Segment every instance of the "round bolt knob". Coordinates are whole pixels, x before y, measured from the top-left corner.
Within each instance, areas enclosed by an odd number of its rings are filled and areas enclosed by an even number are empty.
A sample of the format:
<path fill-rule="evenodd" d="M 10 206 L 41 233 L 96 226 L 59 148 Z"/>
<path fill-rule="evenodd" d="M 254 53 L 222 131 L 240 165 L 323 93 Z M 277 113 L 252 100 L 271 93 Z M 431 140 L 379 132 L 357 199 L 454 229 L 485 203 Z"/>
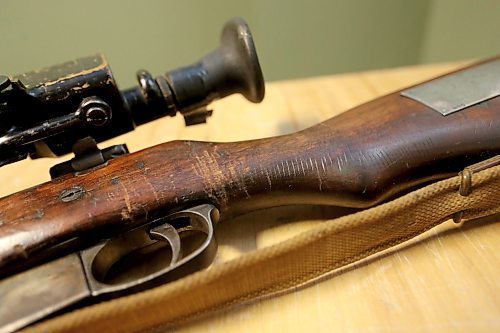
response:
<path fill-rule="evenodd" d="M 81 103 L 79 109 L 80 115 L 83 121 L 87 124 L 91 126 L 98 127 L 103 126 L 107 124 L 111 121 L 112 115 L 111 109 L 107 103 L 101 99 L 97 97 L 86 97 Z"/>

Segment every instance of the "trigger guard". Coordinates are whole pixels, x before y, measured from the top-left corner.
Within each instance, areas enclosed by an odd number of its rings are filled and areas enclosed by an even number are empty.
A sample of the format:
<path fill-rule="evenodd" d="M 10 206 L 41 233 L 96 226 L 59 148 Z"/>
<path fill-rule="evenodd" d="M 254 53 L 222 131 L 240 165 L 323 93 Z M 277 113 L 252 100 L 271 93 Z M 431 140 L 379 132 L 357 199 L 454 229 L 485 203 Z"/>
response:
<path fill-rule="evenodd" d="M 88 284 L 92 296 L 107 295 L 123 295 L 143 290 L 178 279 L 207 267 L 212 263 L 217 251 L 217 243 L 214 236 L 214 229 L 219 217 L 219 212 L 215 206 L 208 204 L 204 204 L 181 211 L 160 219 L 164 223 L 146 232 L 153 239 L 157 240 L 159 236 L 161 241 L 167 240 L 171 245 L 173 254 L 170 265 L 155 272 L 132 281 L 114 284 L 109 284 L 97 280 L 92 272 L 92 265 L 94 260 L 99 253 L 106 245 L 109 240 L 103 242 L 88 249 L 79 252 L 80 257 Z M 189 217 L 191 222 L 192 229 L 202 232 L 206 234 L 206 238 L 202 244 L 193 252 L 181 258 L 180 247 L 180 238 L 179 241 L 179 252 L 175 261 L 174 249 L 176 241 L 174 236 L 170 239 L 163 234 L 166 225 L 171 225 L 167 222 L 181 217 Z M 154 224 L 154 221 L 148 224 Z"/>

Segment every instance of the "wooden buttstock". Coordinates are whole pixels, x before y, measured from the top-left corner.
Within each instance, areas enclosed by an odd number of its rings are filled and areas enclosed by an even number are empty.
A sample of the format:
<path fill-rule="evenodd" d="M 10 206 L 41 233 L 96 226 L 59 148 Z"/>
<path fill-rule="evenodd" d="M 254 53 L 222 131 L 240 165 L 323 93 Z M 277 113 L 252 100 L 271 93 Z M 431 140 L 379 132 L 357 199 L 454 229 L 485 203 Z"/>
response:
<path fill-rule="evenodd" d="M 201 203 L 212 203 L 219 208 L 223 217 L 278 205 L 301 204 L 326 204 L 364 208 L 378 203 L 396 194 L 423 183 L 448 176 L 471 164 L 500 152 L 500 98 L 496 98 L 445 117 L 417 102 L 401 96 L 398 92 L 367 103 L 308 129 L 285 136 L 235 143 L 215 143 L 184 141 L 170 142 L 110 161 L 109 165 L 80 176 L 67 176 L 0 199 L 0 268 L 20 260 L 24 261 L 61 243 L 77 237 L 104 238 L 144 223 L 154 217 Z"/>

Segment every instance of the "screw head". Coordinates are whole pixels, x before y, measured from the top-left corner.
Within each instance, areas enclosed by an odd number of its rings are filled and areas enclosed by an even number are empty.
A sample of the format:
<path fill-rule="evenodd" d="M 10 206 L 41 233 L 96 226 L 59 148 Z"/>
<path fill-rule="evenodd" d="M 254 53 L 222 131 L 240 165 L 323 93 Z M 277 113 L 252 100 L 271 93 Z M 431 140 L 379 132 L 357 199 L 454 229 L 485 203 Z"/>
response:
<path fill-rule="evenodd" d="M 65 189 L 60 193 L 59 198 L 62 202 L 69 202 L 77 200 L 83 197 L 85 193 L 85 189 L 83 187 L 79 186 L 73 186 L 73 187 L 66 189 Z"/>
<path fill-rule="evenodd" d="M 108 121 L 109 119 L 108 114 L 104 108 L 98 106 L 94 106 L 86 110 L 85 117 L 86 123 L 93 126 L 101 126 L 105 125 Z"/>
<path fill-rule="evenodd" d="M 101 99 L 97 97 L 89 97 L 84 99 L 80 105 L 79 110 L 83 121 L 88 125 L 98 127 L 103 126 L 109 123 L 112 116 L 111 109 L 108 104 Z"/>

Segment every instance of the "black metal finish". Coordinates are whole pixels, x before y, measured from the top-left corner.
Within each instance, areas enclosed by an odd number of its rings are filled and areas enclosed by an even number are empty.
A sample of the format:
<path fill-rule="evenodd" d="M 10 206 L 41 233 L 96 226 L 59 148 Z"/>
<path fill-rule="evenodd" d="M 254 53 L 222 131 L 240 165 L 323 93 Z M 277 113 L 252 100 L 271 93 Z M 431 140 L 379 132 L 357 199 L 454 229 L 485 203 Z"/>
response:
<path fill-rule="evenodd" d="M 109 160 L 129 153 L 127 146 L 124 144 L 111 146 L 102 150 L 98 148 L 94 139 L 90 137 L 87 137 L 76 142 L 73 147 L 74 158 L 68 161 L 56 165 L 50 168 L 49 172 L 52 179 L 57 178 L 66 174 L 74 173 L 76 174 L 83 173 L 95 168 L 106 165 Z"/>
<path fill-rule="evenodd" d="M 246 23 L 239 18 L 226 23 L 222 33 L 221 47 L 208 55 L 195 64 L 154 78 L 145 69 L 137 72 L 138 86 L 120 92 L 105 57 L 97 55 L 11 77 L 0 75 L 0 166 L 20 160 L 29 156 L 33 158 L 59 156 L 72 152 L 74 144 L 87 137 L 93 138 L 98 143 L 132 130 L 136 126 L 164 116 L 173 116 L 179 111 L 184 117 L 187 125 L 202 123 L 212 114 L 206 107 L 211 101 L 239 92 L 252 102 L 260 102 L 264 95 L 264 82 L 251 35 Z"/>
<path fill-rule="evenodd" d="M 9 78 L 8 77 L 4 75 L 0 75 L 0 92 L 9 87 L 11 83 Z"/>
<path fill-rule="evenodd" d="M 249 28 L 243 20 L 235 19 L 226 23 L 221 36 L 221 47 L 206 56 L 197 63 L 193 65 L 172 71 L 166 74 L 166 79 L 173 93 L 177 107 L 183 114 L 190 118 L 190 111 L 197 109 L 204 109 L 207 104 L 214 100 L 222 98 L 235 93 L 240 93 L 250 101 L 257 103 L 263 100 L 264 94 L 264 81 Z M 199 112 L 193 114 L 199 118 Z M 207 113 L 205 118 L 211 114 Z"/>
<path fill-rule="evenodd" d="M 24 158 L 29 155 L 33 158 L 58 156 L 71 152 L 73 144 L 84 137 L 90 136 L 100 142 L 132 130 L 134 126 L 129 110 L 125 108 L 120 94 L 105 58 L 101 54 L 12 77 L 10 86 L 0 92 L 0 124 L 0 166 Z"/>

